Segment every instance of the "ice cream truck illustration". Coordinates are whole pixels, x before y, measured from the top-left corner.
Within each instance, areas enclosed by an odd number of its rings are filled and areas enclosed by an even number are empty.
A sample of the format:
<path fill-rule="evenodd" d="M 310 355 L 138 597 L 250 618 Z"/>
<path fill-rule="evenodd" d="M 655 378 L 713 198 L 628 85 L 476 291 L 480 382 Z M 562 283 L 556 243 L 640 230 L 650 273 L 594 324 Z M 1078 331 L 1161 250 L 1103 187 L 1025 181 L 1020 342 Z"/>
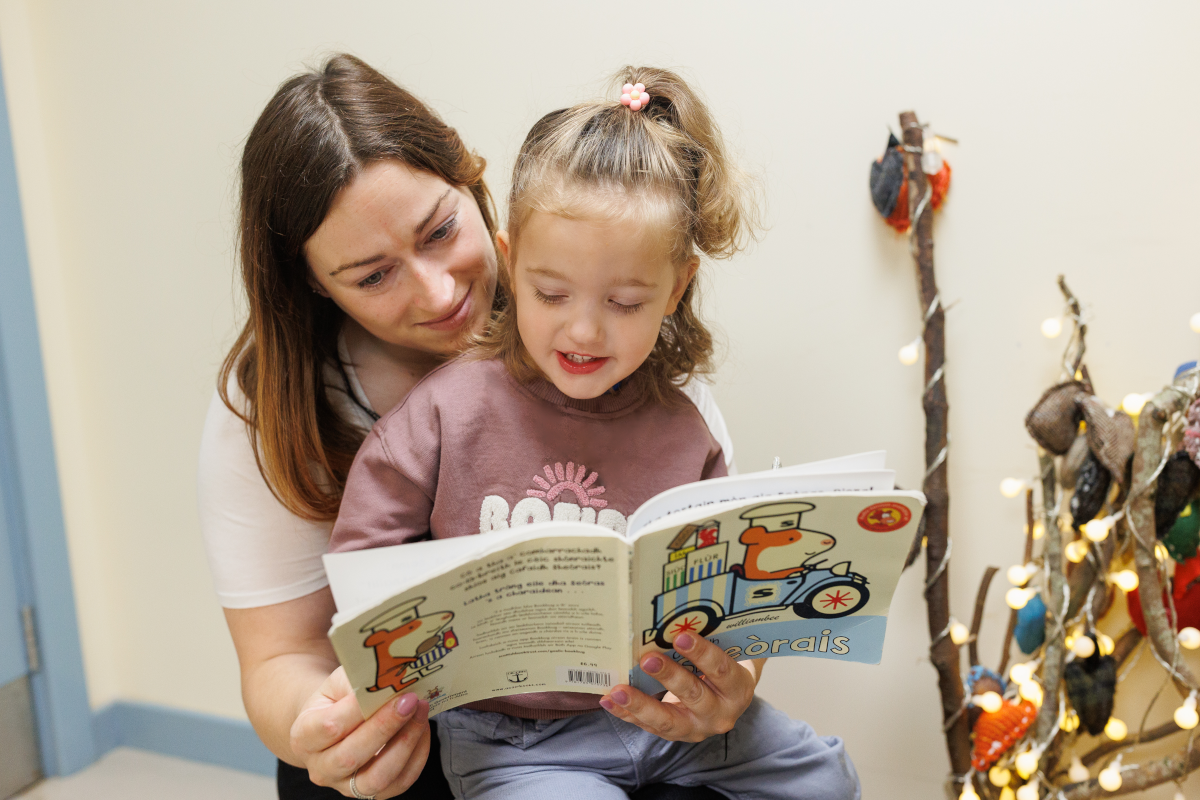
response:
<path fill-rule="evenodd" d="M 866 577 L 850 571 L 849 560 L 826 566 L 828 560 L 818 557 L 834 547 L 837 541 L 827 533 L 801 528 L 801 515 L 817 506 L 807 502 L 786 502 L 757 506 L 739 515 L 750 523 L 738 540 L 747 547 L 742 564 L 727 565 L 729 541 L 720 542 L 720 524 L 716 519 L 682 528 L 668 546 L 669 556 L 663 572 L 663 592 L 654 598 L 654 627 L 643 632 L 643 641 L 670 649 L 675 637 L 684 632 L 704 637 L 727 619 L 767 610 L 789 607 L 802 618 L 833 618 L 845 616 L 862 608 L 870 598 Z"/>
<path fill-rule="evenodd" d="M 373 692 L 388 688 L 398 692 L 443 667 L 437 663 L 458 645 L 457 637 L 449 626 L 454 616 L 453 612 L 441 611 L 425 615 L 419 614 L 419 605 L 425 601 L 425 596 L 409 599 L 380 613 L 361 627 L 360 633 L 369 634 L 363 642 L 363 648 L 374 649 L 376 661 L 376 683 L 366 691 Z"/>

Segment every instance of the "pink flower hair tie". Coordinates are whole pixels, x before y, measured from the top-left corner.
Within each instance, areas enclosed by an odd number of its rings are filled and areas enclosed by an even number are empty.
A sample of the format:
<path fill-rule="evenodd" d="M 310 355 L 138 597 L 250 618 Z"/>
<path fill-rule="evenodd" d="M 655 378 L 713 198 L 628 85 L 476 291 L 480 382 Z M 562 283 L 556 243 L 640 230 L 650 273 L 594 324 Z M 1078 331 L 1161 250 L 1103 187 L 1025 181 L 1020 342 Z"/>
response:
<path fill-rule="evenodd" d="M 637 84 L 625 84 L 622 88 L 622 93 L 620 101 L 623 105 L 627 106 L 633 111 L 637 111 L 649 104 L 650 97 L 646 92 L 643 84 L 639 83 Z"/>

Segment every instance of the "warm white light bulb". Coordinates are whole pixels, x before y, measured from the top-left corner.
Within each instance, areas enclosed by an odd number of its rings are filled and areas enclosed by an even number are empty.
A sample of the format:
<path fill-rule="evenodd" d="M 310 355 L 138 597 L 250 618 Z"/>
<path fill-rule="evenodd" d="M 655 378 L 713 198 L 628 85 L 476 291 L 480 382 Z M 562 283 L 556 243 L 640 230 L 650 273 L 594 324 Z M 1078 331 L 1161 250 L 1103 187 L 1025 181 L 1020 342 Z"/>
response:
<path fill-rule="evenodd" d="M 1007 498 L 1015 498 L 1022 490 L 1025 486 L 1025 482 L 1021 479 L 1009 477 L 1002 480 L 1000 484 L 1000 491 L 1003 496 Z"/>
<path fill-rule="evenodd" d="M 1185 796 L 1180 789 L 1173 795 L 1173 800 L 1186 800 Z"/>
<path fill-rule="evenodd" d="M 1148 399 L 1145 394 L 1132 393 L 1124 396 L 1121 406 L 1123 410 L 1132 415 L 1136 415 L 1140 414 Z"/>
<path fill-rule="evenodd" d="M 1045 535 L 1045 524 L 1041 521 L 1034 522 L 1033 535 L 1034 540 L 1039 540 Z"/>
<path fill-rule="evenodd" d="M 1019 685 L 1030 681 L 1034 673 L 1035 667 L 1032 663 L 1027 662 L 1015 663 L 1010 669 L 1009 674 L 1011 680 Z"/>
<path fill-rule="evenodd" d="M 1060 722 L 1060 728 L 1065 732 L 1071 732 L 1077 729 L 1080 723 L 1078 715 L 1074 710 L 1072 710 L 1065 714 L 1064 714 Z"/>
<path fill-rule="evenodd" d="M 962 623 L 952 619 L 949 630 L 949 636 L 954 644 L 961 645 L 967 642 L 970 637 L 970 633 L 968 627 Z"/>
<path fill-rule="evenodd" d="M 1029 577 L 1026 572 L 1026 567 L 1023 565 L 1014 565 L 1007 569 L 1006 576 L 1009 582 L 1016 586 L 1022 586 L 1028 581 Z"/>
<path fill-rule="evenodd" d="M 1169 556 L 1169 552 L 1162 543 L 1157 543 L 1155 546 L 1155 556 L 1158 561 L 1165 561 Z"/>
<path fill-rule="evenodd" d="M 1190 326 L 1193 331 L 1200 334 L 1200 311 L 1191 317 L 1190 322 Z"/>
<path fill-rule="evenodd" d="M 1186 700 L 1183 705 L 1176 709 L 1173 716 L 1175 723 L 1181 728 L 1185 730 L 1189 730 L 1196 727 L 1200 722 L 1200 715 L 1196 710 L 1196 704 L 1194 695 Z"/>
<path fill-rule="evenodd" d="M 1086 538 L 1093 542 L 1101 542 L 1108 536 L 1110 527 L 1109 523 L 1104 520 L 1095 519 L 1086 523 L 1083 527 L 1083 532 Z"/>
<path fill-rule="evenodd" d="M 1037 770 L 1039 759 L 1039 755 L 1031 750 L 1026 750 L 1018 755 L 1015 760 L 1015 766 L 1018 773 L 1022 778 L 1026 779 Z"/>
<path fill-rule="evenodd" d="M 1001 790 L 999 800 L 1016 800 L 1016 796 L 1013 790 L 1008 786 L 1004 786 Z"/>
<path fill-rule="evenodd" d="M 1080 539 L 1069 542 L 1066 546 L 1065 551 L 1066 558 L 1073 563 L 1080 563 L 1086 558 L 1089 548 L 1088 543 L 1084 540 Z"/>
<path fill-rule="evenodd" d="M 1044 336 L 1051 339 L 1056 338 L 1062 333 L 1063 323 L 1061 317 L 1051 317 L 1044 320 L 1041 324 L 1041 331 Z"/>
<path fill-rule="evenodd" d="M 1122 590 L 1129 593 L 1138 587 L 1139 581 L 1137 573 L 1131 570 L 1126 569 L 1118 572 L 1113 575 L 1113 582 Z"/>
<path fill-rule="evenodd" d="M 1193 650 L 1200 647 L 1200 630 L 1194 627 L 1185 627 L 1178 632 L 1178 641 L 1184 648 Z"/>
<path fill-rule="evenodd" d="M 898 357 L 902 364 L 907 366 L 915 364 L 919 358 L 920 352 L 920 344 L 921 340 L 919 337 L 915 340 L 905 345 L 899 349 Z"/>
<path fill-rule="evenodd" d="M 1068 776 L 1071 781 L 1077 783 L 1085 781 L 1090 778 L 1090 774 L 1087 768 L 1082 762 L 1078 756 L 1073 756 L 1068 772 Z"/>
<path fill-rule="evenodd" d="M 1115 643 L 1112 637 L 1102 633 L 1098 633 L 1097 637 L 1099 641 L 1099 650 L 1101 656 L 1111 655 L 1115 650 Z"/>
<path fill-rule="evenodd" d="M 963 790 L 959 796 L 959 800 L 979 800 L 979 796 L 970 782 L 964 784 Z"/>
<path fill-rule="evenodd" d="M 1107 767 L 1099 773 L 1098 778 L 1099 785 L 1108 792 L 1115 792 L 1122 786 L 1122 780 L 1118 763 L 1114 761 L 1114 764 Z"/>
<path fill-rule="evenodd" d="M 1096 644 L 1089 636 L 1081 636 L 1076 639 L 1071 648 L 1075 655 L 1079 658 L 1085 659 L 1090 657 L 1096 652 Z"/>
<path fill-rule="evenodd" d="M 1025 606 L 1035 593 L 1031 590 L 1027 589 L 1014 587 L 1006 592 L 1005 599 L 1008 606 L 1015 610 L 1019 610 Z"/>
<path fill-rule="evenodd" d="M 1111 739 L 1115 741 L 1121 741 L 1126 738 L 1128 731 L 1126 724 L 1118 718 L 1110 717 L 1104 728 L 1104 733 Z"/>
<path fill-rule="evenodd" d="M 1015 794 L 1016 800 L 1038 800 L 1039 796 L 1039 789 L 1037 779 L 1018 788 Z"/>
<path fill-rule="evenodd" d="M 989 771 L 988 776 L 989 780 L 994 786 L 1001 787 L 1007 786 L 1011 779 L 1011 774 L 1009 770 L 999 766 L 993 766 Z"/>
<path fill-rule="evenodd" d="M 983 694 L 974 698 L 974 703 L 988 713 L 995 713 L 999 711 L 1003 704 L 1001 695 L 993 691 L 988 691 Z"/>
<path fill-rule="evenodd" d="M 1044 697 L 1044 693 L 1042 687 L 1037 682 L 1030 680 L 1020 685 L 1019 689 L 1019 693 L 1022 698 L 1029 701 L 1038 707 L 1042 704 Z"/>

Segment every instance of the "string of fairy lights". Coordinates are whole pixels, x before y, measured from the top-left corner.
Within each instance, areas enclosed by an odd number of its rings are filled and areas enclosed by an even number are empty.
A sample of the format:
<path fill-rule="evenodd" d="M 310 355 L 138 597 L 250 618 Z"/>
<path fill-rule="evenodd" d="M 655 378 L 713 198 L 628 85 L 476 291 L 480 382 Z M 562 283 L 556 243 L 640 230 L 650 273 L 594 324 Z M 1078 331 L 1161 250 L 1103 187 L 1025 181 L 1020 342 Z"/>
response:
<path fill-rule="evenodd" d="M 1038 764 L 1049 742 L 1028 741 L 1012 758 L 994 765 L 986 772 L 989 782 L 1000 789 L 999 800 L 1038 800 L 1044 790 L 1063 798 L 1062 790 L 1044 783 Z M 1097 630 L 1092 615 L 1092 598 L 1090 594 L 1074 618 L 1065 622 L 1064 646 L 1078 659 L 1112 655 L 1116 646 L 1113 638 Z M 1065 544 L 1063 556 L 1074 565 L 1091 558 L 1095 566 L 1102 567 L 1092 548 L 1106 541 L 1125 514 L 1123 508 L 1081 525 L 1082 536 Z M 1004 593 L 1008 607 L 1018 612 L 1044 591 L 1034 584 L 1044 568 L 1040 555 L 1023 564 L 1012 564 L 1005 573 L 1011 587 Z M 1040 708 L 1046 698 L 1037 674 L 1043 659 L 1039 656 L 1013 664 L 1007 672 L 1016 696 Z M 1138 766 L 1123 764 L 1124 752 L 1119 752 L 1096 775 L 1099 786 L 1107 792 L 1116 792 L 1122 787 L 1122 771 Z M 1174 723 L 1187 732 L 1200 726 L 1197 689 L 1193 689 L 1173 714 Z M 1110 569 L 1096 587 L 1110 584 L 1126 593 L 1136 590 L 1140 582 L 1136 571 L 1126 567 Z M 969 694 L 965 702 L 993 714 L 1002 709 L 1006 699 L 997 691 Z M 1040 326 L 1041 333 L 1050 340 L 1061 336 L 1067 322 L 1074 322 L 1078 338 L 1079 319 L 1066 314 L 1045 319 Z M 1010 477 L 1000 481 L 1000 494 L 1012 500 L 1034 486 L 1036 481 Z M 1103 727 L 1103 735 L 1113 742 L 1124 742 L 1130 733 L 1127 723 L 1111 714 Z M 1070 733 L 1080 727 L 1080 716 L 1059 697 L 1058 729 Z M 1136 420 L 1153 393 L 1127 393 L 1119 407 Z M 904 366 L 919 362 L 923 341 L 920 336 L 900 348 L 897 355 Z M 1200 649 L 1200 629 L 1185 626 L 1176 634 L 1177 645 L 1188 650 Z M 971 640 L 970 628 L 952 617 L 945 633 L 958 646 Z M 1087 781 L 1092 775 L 1078 755 L 1073 755 L 1066 773 L 1072 783 Z M 975 770 L 963 778 L 959 800 L 980 800 L 972 780 Z M 1072 532 L 1071 522 L 1055 508 L 1044 513 L 1065 532 Z M 1031 532 L 1034 541 L 1044 539 L 1047 519 L 1036 519 Z M 1170 556 L 1161 542 L 1153 549 L 1161 565 Z M 1200 311 L 1189 319 L 1190 330 L 1200 334 Z M 1014 790 L 1010 785 L 1013 770 L 1025 783 Z M 1159 660 L 1170 674 L 1178 675 L 1173 666 Z M 1176 791 L 1175 800 L 1185 800 L 1182 791 Z M 1060 618 L 1065 617 L 1066 600 Z"/>

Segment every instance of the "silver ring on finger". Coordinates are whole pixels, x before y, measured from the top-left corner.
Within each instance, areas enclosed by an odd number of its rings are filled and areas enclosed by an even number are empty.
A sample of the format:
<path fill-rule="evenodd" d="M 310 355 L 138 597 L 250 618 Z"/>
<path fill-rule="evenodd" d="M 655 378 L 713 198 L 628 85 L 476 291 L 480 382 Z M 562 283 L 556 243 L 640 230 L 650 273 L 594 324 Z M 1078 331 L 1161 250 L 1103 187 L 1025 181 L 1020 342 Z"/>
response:
<path fill-rule="evenodd" d="M 356 780 L 358 771 L 357 769 L 351 777 L 349 783 L 349 787 L 352 794 L 358 800 L 375 800 L 375 795 L 366 795 L 360 792 L 356 784 Z"/>

